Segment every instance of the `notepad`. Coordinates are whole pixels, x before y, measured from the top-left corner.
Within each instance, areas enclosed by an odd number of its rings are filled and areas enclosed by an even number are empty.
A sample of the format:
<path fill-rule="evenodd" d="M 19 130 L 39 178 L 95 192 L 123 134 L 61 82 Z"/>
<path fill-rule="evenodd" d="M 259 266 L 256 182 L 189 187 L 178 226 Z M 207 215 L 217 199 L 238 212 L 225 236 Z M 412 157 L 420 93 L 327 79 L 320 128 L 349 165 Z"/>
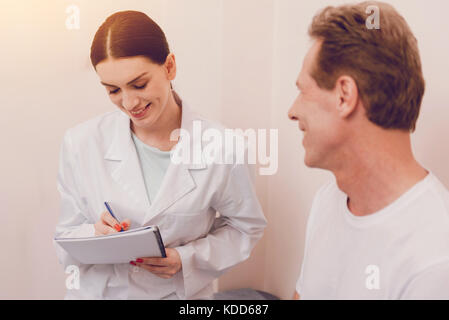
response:
<path fill-rule="evenodd" d="M 72 256 L 80 262 L 84 264 L 111 264 L 128 263 L 142 257 L 167 257 L 161 235 L 157 226 L 146 226 L 112 234 L 92 237 L 72 238 L 55 238 L 55 241 Z"/>

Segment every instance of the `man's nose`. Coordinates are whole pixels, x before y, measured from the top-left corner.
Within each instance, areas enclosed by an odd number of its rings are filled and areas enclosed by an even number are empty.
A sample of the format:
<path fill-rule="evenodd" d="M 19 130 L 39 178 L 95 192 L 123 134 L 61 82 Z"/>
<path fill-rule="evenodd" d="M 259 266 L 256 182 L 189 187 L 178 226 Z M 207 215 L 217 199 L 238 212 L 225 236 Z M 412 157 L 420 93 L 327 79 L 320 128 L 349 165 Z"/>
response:
<path fill-rule="evenodd" d="M 298 120 L 298 119 L 295 114 L 294 111 L 294 106 L 293 106 L 289 109 L 288 113 L 288 117 L 289 119 L 294 121 Z"/>

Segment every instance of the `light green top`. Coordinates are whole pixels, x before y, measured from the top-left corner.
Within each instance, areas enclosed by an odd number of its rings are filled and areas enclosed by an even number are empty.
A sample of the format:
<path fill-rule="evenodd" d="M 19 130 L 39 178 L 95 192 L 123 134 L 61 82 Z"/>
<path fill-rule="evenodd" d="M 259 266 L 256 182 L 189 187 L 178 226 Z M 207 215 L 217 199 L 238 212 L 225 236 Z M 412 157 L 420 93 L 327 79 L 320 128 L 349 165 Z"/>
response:
<path fill-rule="evenodd" d="M 132 132 L 132 137 L 135 145 L 141 166 L 147 193 L 150 204 L 154 201 L 161 185 L 170 162 L 170 157 L 171 151 L 162 151 L 154 147 L 149 146 L 142 141 Z"/>

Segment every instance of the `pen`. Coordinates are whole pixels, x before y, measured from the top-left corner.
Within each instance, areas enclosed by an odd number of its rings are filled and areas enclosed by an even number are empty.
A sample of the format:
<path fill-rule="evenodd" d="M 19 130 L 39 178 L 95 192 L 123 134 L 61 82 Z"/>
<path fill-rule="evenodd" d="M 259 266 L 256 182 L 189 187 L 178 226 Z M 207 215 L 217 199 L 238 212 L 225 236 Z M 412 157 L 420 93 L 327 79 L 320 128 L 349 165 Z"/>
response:
<path fill-rule="evenodd" d="M 120 223 L 116 217 L 113 213 L 112 210 L 107 202 L 104 202 L 105 205 L 108 211 L 114 219 L 115 219 Z M 122 226 L 120 226 L 121 228 L 120 232 L 124 231 Z"/>

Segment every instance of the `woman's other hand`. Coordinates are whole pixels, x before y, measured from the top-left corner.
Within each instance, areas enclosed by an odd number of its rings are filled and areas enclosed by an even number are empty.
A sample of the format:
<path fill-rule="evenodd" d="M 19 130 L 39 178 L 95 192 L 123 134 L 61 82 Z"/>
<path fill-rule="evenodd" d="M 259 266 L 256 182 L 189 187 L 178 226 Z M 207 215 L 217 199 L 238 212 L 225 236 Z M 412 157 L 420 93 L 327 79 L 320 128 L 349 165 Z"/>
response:
<path fill-rule="evenodd" d="M 178 271 L 182 269 L 182 262 L 179 254 L 176 249 L 170 248 L 166 248 L 166 258 L 154 257 L 145 257 L 136 259 L 136 261 L 131 261 L 130 263 L 151 272 L 159 277 L 166 279 L 172 278 Z"/>

